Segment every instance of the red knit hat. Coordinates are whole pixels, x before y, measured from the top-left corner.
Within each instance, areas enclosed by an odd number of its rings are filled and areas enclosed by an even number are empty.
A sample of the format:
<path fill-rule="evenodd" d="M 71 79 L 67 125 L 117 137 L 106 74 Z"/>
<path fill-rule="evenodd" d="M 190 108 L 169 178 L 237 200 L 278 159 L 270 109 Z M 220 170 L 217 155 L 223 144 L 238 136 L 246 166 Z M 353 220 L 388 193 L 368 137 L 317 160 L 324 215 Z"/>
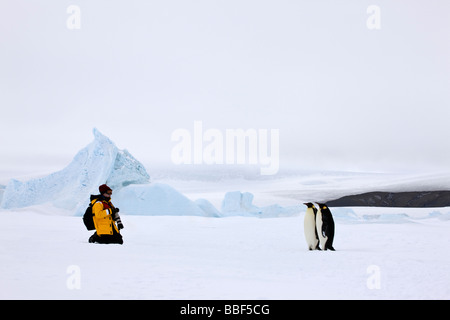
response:
<path fill-rule="evenodd" d="M 99 190 L 100 194 L 103 194 L 107 192 L 108 191 L 112 191 L 112 189 L 105 184 L 104 184 L 100 186 L 99 185 Z"/>

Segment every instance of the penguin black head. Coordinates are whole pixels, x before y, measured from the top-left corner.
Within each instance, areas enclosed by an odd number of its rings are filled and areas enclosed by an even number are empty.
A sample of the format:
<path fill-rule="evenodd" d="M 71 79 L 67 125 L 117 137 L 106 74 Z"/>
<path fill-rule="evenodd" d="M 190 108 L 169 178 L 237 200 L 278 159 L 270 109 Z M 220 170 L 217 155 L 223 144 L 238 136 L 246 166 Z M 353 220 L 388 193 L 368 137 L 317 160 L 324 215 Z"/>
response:
<path fill-rule="evenodd" d="M 304 206 L 305 204 L 308 208 L 312 208 L 315 207 L 313 203 L 309 202 L 308 203 L 304 203 Z"/>
<path fill-rule="evenodd" d="M 322 203 L 316 203 L 318 204 L 320 209 L 323 210 L 323 209 L 327 209 L 327 205 Z"/>

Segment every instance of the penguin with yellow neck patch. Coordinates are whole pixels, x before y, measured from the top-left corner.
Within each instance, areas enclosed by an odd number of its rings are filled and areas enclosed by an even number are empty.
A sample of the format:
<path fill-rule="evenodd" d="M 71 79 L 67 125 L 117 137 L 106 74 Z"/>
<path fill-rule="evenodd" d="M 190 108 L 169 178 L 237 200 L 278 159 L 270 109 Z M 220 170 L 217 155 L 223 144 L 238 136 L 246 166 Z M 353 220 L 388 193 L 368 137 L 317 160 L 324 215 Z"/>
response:
<path fill-rule="evenodd" d="M 318 233 L 316 227 L 316 219 L 317 209 L 312 202 L 304 203 L 307 207 L 305 214 L 304 221 L 304 231 L 305 239 L 307 243 L 309 250 L 320 250 L 319 245 L 319 240 Z"/>
<path fill-rule="evenodd" d="M 323 250 L 328 250 L 336 251 L 333 247 L 333 243 L 335 231 L 335 224 L 331 212 L 326 204 L 318 203 L 319 209 L 317 213 L 316 220 L 316 226 L 320 242 L 320 245 Z"/>

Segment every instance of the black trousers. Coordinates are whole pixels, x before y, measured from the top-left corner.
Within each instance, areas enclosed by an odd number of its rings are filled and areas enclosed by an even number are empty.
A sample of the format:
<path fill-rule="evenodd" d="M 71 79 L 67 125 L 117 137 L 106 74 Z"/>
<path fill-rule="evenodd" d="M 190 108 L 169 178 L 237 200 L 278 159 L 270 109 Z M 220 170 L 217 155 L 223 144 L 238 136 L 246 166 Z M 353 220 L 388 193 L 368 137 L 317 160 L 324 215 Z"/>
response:
<path fill-rule="evenodd" d="M 111 235 L 98 235 L 96 231 L 89 239 L 89 243 L 111 244 L 123 244 L 123 240 L 122 235 L 116 232 L 116 231 L 113 227 L 113 234 Z"/>

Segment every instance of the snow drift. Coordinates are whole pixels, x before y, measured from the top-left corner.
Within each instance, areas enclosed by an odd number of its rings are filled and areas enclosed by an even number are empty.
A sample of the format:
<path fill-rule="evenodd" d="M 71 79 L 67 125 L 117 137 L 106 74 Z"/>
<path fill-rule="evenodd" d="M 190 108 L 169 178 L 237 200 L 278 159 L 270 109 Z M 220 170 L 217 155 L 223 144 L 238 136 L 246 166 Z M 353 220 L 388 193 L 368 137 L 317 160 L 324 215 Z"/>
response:
<path fill-rule="evenodd" d="M 118 192 L 114 194 L 114 203 L 125 214 L 139 215 L 160 216 L 164 215 L 173 216 L 194 216 L 217 217 L 243 216 L 265 218 L 272 217 L 291 216 L 300 212 L 299 206 L 286 207 L 282 207 L 276 204 L 264 207 L 259 207 L 252 204 L 254 195 L 248 192 L 241 193 L 240 191 L 227 192 L 223 200 L 221 211 L 217 210 L 207 199 L 199 199 L 192 201 L 169 185 L 161 183 L 151 183 L 153 184 L 131 185 L 123 188 Z"/>
<path fill-rule="evenodd" d="M 186 215 L 195 216 L 217 216 L 217 214 L 211 213 L 213 209 L 205 210 L 201 207 L 167 184 L 157 183 L 151 183 L 153 184 L 131 185 L 125 187 L 115 194 L 113 201 L 116 206 L 119 207 L 124 214 L 143 215 L 159 216 L 163 215 L 178 216 Z M 211 208 L 213 206 L 206 200 L 202 199 L 203 206 Z"/>
<path fill-rule="evenodd" d="M 119 150 L 111 140 L 94 128 L 94 141 L 78 152 L 70 164 L 62 170 L 41 178 L 37 178 L 22 182 L 15 179 L 11 179 L 4 192 L 0 206 L 5 209 L 18 208 L 39 204 L 50 203 L 59 208 L 78 211 L 84 208 L 86 200 L 91 193 L 98 193 L 98 186 L 104 183 L 108 184 L 112 189 L 117 190 L 131 184 L 148 183 L 150 178 L 143 165 L 138 161 L 126 150 Z"/>
<path fill-rule="evenodd" d="M 277 204 L 272 205 L 263 207 L 259 207 L 253 204 L 254 195 L 248 192 L 241 193 L 240 191 L 234 191 L 226 193 L 221 208 L 222 216 L 252 216 L 264 218 L 271 217 L 291 216 L 297 213 L 301 210 L 300 206 L 282 207 Z"/>

